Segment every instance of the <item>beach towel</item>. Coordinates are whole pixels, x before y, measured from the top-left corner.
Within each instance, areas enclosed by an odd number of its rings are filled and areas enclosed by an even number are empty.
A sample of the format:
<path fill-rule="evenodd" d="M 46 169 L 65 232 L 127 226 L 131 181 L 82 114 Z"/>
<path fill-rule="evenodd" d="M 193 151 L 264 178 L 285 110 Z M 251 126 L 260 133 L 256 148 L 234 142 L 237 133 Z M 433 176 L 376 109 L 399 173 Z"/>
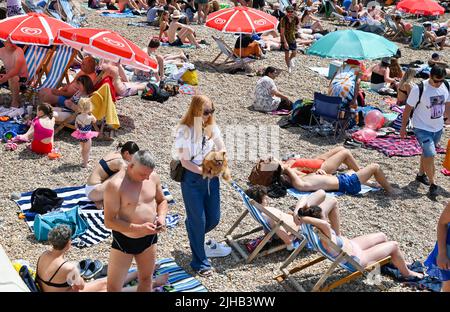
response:
<path fill-rule="evenodd" d="M 101 16 L 113 18 L 135 18 L 139 16 L 134 15 L 131 10 L 127 9 L 126 9 L 121 13 L 117 12 L 119 11 L 112 10 L 108 10 L 102 11 L 99 15 Z"/>
<path fill-rule="evenodd" d="M 199 281 L 189 274 L 175 262 L 175 260 L 171 258 L 166 258 L 155 261 L 157 265 L 158 264 L 161 266 L 156 270 L 155 275 L 159 275 L 169 273 L 169 277 L 168 281 L 171 287 L 166 289 L 170 289 L 169 292 L 206 292 L 208 291 L 204 285 Z"/>
<path fill-rule="evenodd" d="M 378 137 L 366 143 L 365 142 L 365 147 L 375 149 L 389 157 L 395 156 L 408 157 L 414 156 L 422 154 L 422 149 L 420 145 L 414 136 L 409 136 L 405 139 L 401 139 L 399 135 L 391 134 L 385 137 Z M 435 149 L 439 153 L 445 153 L 445 149 L 438 147 Z"/>
<path fill-rule="evenodd" d="M 16 123 L 12 121 L 8 121 L 4 122 L 0 122 L 0 140 L 3 139 L 5 133 L 9 131 L 12 131 L 18 134 L 23 134 L 27 131 L 28 127 L 25 125 Z"/>
<path fill-rule="evenodd" d="M 145 21 L 143 22 L 130 22 L 126 25 L 129 26 L 142 27 L 146 27 L 155 28 L 155 26 L 153 26 L 149 23 Z"/>
<path fill-rule="evenodd" d="M 103 210 L 98 210 L 93 202 L 88 199 L 85 194 L 85 186 L 75 186 L 73 187 L 66 187 L 54 190 L 58 196 L 64 199 L 61 208 L 62 211 L 67 211 L 79 205 L 80 211 L 80 215 L 88 222 L 88 228 L 86 232 L 72 241 L 72 245 L 79 248 L 85 248 L 100 243 L 111 235 L 111 231 L 104 226 L 104 215 Z M 27 213 L 31 207 L 31 192 L 22 193 L 18 200 L 14 200 L 23 213 Z M 163 192 L 167 199 L 169 204 L 173 204 L 175 203 L 167 187 L 163 186 Z M 171 228 L 178 223 L 179 217 L 168 216 L 166 219 L 166 223 L 171 224 Z M 25 220 L 33 233 L 34 219 Z"/>
<path fill-rule="evenodd" d="M 95 91 L 91 97 L 92 104 L 92 113 L 96 118 L 97 120 L 101 120 L 105 117 L 106 124 L 114 129 L 118 129 L 120 127 L 120 123 L 117 112 L 115 103 L 112 97 L 111 90 L 108 84 L 104 84 L 96 91 Z"/>
<path fill-rule="evenodd" d="M 329 68 L 327 67 L 309 67 L 309 69 L 315 72 L 324 77 L 328 78 Z"/>
<path fill-rule="evenodd" d="M 194 49 L 196 48 L 194 44 L 190 44 L 186 43 L 180 46 L 174 46 L 177 48 L 187 48 Z M 167 42 L 161 42 L 161 46 L 170 47 L 171 47 L 169 43 Z"/>
<path fill-rule="evenodd" d="M 192 86 L 184 84 L 179 86 L 179 91 L 181 94 L 190 95 L 195 95 L 195 88 Z"/>
<path fill-rule="evenodd" d="M 304 196 L 308 196 L 312 194 L 314 192 L 301 192 L 294 188 L 289 188 L 288 190 L 287 188 L 287 193 L 297 198 L 300 198 Z M 375 188 L 362 184 L 361 185 L 361 190 L 358 194 L 358 196 L 361 195 L 365 194 L 372 191 L 376 191 L 380 190 L 379 188 Z M 325 195 L 335 197 L 344 195 L 344 193 L 336 191 L 327 191 Z"/>

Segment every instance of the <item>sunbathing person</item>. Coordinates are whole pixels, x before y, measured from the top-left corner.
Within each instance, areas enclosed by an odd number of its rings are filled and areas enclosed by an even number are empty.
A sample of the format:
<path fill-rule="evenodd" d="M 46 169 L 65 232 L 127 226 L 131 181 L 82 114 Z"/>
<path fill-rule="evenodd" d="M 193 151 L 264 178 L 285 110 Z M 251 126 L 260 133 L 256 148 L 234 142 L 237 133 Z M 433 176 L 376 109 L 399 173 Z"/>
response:
<path fill-rule="evenodd" d="M 260 46 L 257 41 L 256 41 L 251 38 L 253 37 L 248 34 L 240 34 L 236 40 L 235 46 L 233 51 L 235 55 L 241 58 L 250 57 L 256 58 L 258 59 L 262 57 L 262 51 Z"/>
<path fill-rule="evenodd" d="M 392 84 L 396 85 L 400 79 L 390 77 L 390 70 L 389 66 L 391 65 L 391 58 L 383 58 L 379 64 L 375 64 L 370 67 L 367 72 L 367 75 L 370 75 L 370 80 L 371 84 L 370 86 L 371 90 L 377 91 L 377 92 L 383 89 L 389 88 Z"/>
<path fill-rule="evenodd" d="M 272 33 L 267 33 L 269 34 L 264 34 L 260 36 L 262 41 L 264 42 L 264 49 L 267 51 L 276 50 L 280 50 L 281 48 L 281 43 L 280 38 L 277 34 L 275 37 Z M 314 36 L 308 36 L 308 34 L 303 33 L 299 35 L 299 38 L 296 38 L 296 42 L 297 46 L 308 46 L 314 42 Z"/>
<path fill-rule="evenodd" d="M 69 84 L 57 89 L 44 88 L 39 91 L 39 97 L 41 102 L 45 102 L 55 106 L 57 105 L 63 107 L 65 101 L 73 96 L 78 90 L 77 85 L 77 79 L 81 76 L 86 75 L 91 78 L 92 82 L 96 81 L 96 71 L 95 73 L 96 66 L 96 62 L 94 58 L 90 56 L 88 56 L 82 59 L 81 65 L 81 69 L 75 77 L 73 81 Z"/>
<path fill-rule="evenodd" d="M 76 79 L 75 83 L 77 90 L 73 96 L 69 99 L 66 99 L 61 107 L 55 108 L 55 111 L 68 110 L 74 112 L 78 112 L 78 103 L 81 98 L 85 98 L 89 97 L 94 90 L 94 86 L 92 81 L 90 77 L 86 75 L 82 75 Z"/>
<path fill-rule="evenodd" d="M 325 31 L 319 19 L 313 16 L 312 12 L 312 8 L 308 8 L 305 8 L 304 12 L 300 19 L 300 24 L 302 28 L 311 29 L 313 33 L 314 32 L 321 32 Z"/>
<path fill-rule="evenodd" d="M 394 241 L 389 241 L 384 233 L 374 233 L 357 237 L 350 240 L 336 232 L 328 221 L 324 217 L 324 212 L 320 206 L 310 206 L 305 208 L 298 207 L 294 212 L 294 222 L 299 225 L 303 223 L 312 225 L 318 229 L 334 243 L 350 256 L 363 267 L 366 267 L 389 256 L 391 257 L 393 265 L 398 268 L 403 277 L 408 278 L 423 278 L 423 274 L 414 272 L 407 267 L 404 257 L 399 248 L 398 242 Z M 339 256 L 332 248 L 322 241 L 323 247 L 334 257 Z"/>
<path fill-rule="evenodd" d="M 101 65 L 101 68 L 104 73 L 104 75 L 112 77 L 112 82 L 117 94 L 118 95 L 124 97 L 132 96 L 138 94 L 138 91 L 145 89 L 147 83 L 145 82 L 141 83 L 137 82 L 129 82 L 127 77 L 122 66 L 122 65 L 111 62 L 106 62 Z"/>
<path fill-rule="evenodd" d="M 36 281 L 42 292 L 105 292 L 107 289 L 107 277 L 95 279 L 86 283 L 80 275 L 78 264 L 66 261 L 65 256 L 71 248 L 71 240 L 72 232 L 69 226 L 61 224 L 53 228 L 48 235 L 48 240 L 52 248 L 44 253 L 38 258 L 36 266 Z M 154 279 L 154 286 L 161 286 L 167 284 L 168 278 L 168 274 L 163 274 Z M 137 279 L 137 271 L 127 274 L 124 284 L 124 286 L 130 282 Z M 124 287 L 121 291 L 132 292 L 137 290 L 137 285 L 132 287 Z"/>
<path fill-rule="evenodd" d="M 283 163 L 291 168 L 304 173 L 310 173 L 333 174 L 339 169 L 342 164 L 346 164 L 347 168 L 356 172 L 360 169 L 355 159 L 350 150 L 347 149 L 342 146 L 335 147 L 331 150 L 317 156 L 312 159 L 290 158 Z"/>
<path fill-rule="evenodd" d="M 288 183 L 292 185 L 296 190 L 303 192 L 309 192 L 321 189 L 328 191 L 337 191 L 352 195 L 358 194 L 361 190 L 361 184 L 367 183 L 372 176 L 390 196 L 399 194 L 399 190 L 393 188 L 388 181 L 384 173 L 378 164 L 371 164 L 351 174 L 342 174 L 335 176 L 321 172 L 306 174 L 290 168 L 291 167 L 280 162 L 283 171 L 287 176 Z"/>
<path fill-rule="evenodd" d="M 442 283 L 441 292 L 450 292 L 450 201 L 444 209 L 439 219 L 437 227 L 437 241 L 433 250 L 424 263 L 427 268 L 427 273 L 428 275 L 439 279 Z"/>
<path fill-rule="evenodd" d="M 28 79 L 28 73 L 27 66 L 24 55 L 23 49 L 10 42 L 10 39 L 7 39 L 4 43 L 4 47 L 0 48 L 0 59 L 3 63 L 6 70 L 6 74 L 0 76 L 0 84 L 8 83 L 11 92 L 12 98 L 11 107 L 18 108 L 20 104 L 20 95 L 19 97 L 20 85 L 21 83 L 25 83 Z"/>
<path fill-rule="evenodd" d="M 436 34 L 432 29 L 432 23 L 430 22 L 426 22 L 422 24 L 425 28 L 424 37 L 429 42 L 438 45 L 440 50 L 443 50 L 446 45 L 446 40 L 448 39 L 446 35 L 438 36 Z"/>
<path fill-rule="evenodd" d="M 182 46 L 185 42 L 186 38 L 192 44 L 196 46 L 196 48 L 201 48 L 201 47 L 195 38 L 194 34 L 194 30 L 190 27 L 180 23 L 179 20 L 181 16 L 180 12 L 176 9 L 173 14 L 170 15 L 172 20 L 169 25 L 167 29 L 167 34 L 170 47 L 171 46 Z"/>
<path fill-rule="evenodd" d="M 117 147 L 116 151 L 111 152 L 104 156 L 94 168 L 93 171 L 89 177 L 85 189 L 87 198 L 94 202 L 99 210 L 103 208 L 103 199 L 105 188 L 105 182 L 115 174 L 127 166 L 132 157 L 139 149 L 138 145 L 131 141 L 129 141 L 124 144 L 120 143 Z"/>
<path fill-rule="evenodd" d="M 315 192 L 308 196 L 304 196 L 298 200 L 296 207 L 301 207 L 302 209 L 306 207 L 317 206 L 321 206 L 325 219 L 329 218 L 333 228 L 339 236 L 340 231 L 339 226 L 339 213 L 336 198 L 327 197 L 324 191 L 320 190 Z M 292 213 L 286 213 L 276 208 L 270 207 L 268 206 L 269 200 L 265 187 L 258 185 L 250 187 L 246 192 L 247 196 L 263 206 L 264 207 L 290 227 L 298 232 L 300 227 L 294 222 Z M 288 249 L 293 249 L 292 243 L 296 237 L 281 226 L 276 234 L 283 242 L 289 246 Z M 262 213 L 263 216 L 272 228 L 276 225 L 273 219 Z"/>
<path fill-rule="evenodd" d="M 119 13 L 120 12 L 124 12 L 127 7 L 131 9 L 133 11 L 147 10 L 149 8 L 148 7 L 144 0 L 118 0 Z"/>
<path fill-rule="evenodd" d="M 442 66 L 446 68 L 446 77 L 449 78 L 450 78 L 450 72 L 449 63 L 444 60 L 441 55 L 437 53 L 433 53 L 431 57 L 428 61 L 428 65 L 431 67 L 438 65 Z"/>

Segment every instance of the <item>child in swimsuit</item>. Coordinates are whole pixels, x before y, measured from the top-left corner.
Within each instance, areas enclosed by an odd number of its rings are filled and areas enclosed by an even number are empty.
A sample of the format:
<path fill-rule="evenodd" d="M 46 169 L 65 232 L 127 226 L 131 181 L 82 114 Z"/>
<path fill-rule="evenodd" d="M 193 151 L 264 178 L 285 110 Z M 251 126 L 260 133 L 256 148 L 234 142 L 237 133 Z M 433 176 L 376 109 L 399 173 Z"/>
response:
<path fill-rule="evenodd" d="M 37 108 L 37 116 L 32 122 L 31 126 L 27 132 L 23 135 L 18 136 L 18 140 L 26 142 L 32 140 L 30 147 L 33 152 L 40 154 L 47 154 L 51 152 L 53 148 L 54 127 L 55 123 L 55 119 L 53 116 L 53 110 L 52 106 L 46 103 L 42 103 Z"/>
<path fill-rule="evenodd" d="M 79 100 L 79 109 L 80 113 L 77 117 L 75 122 L 76 130 L 72 133 L 72 137 L 76 138 L 80 143 L 83 162 L 83 167 L 86 168 L 89 161 L 90 150 L 92 143 L 92 138 L 98 136 L 98 132 L 92 131 L 92 126 L 97 120 L 92 114 L 92 104 L 91 100 L 87 98 L 84 98 Z"/>

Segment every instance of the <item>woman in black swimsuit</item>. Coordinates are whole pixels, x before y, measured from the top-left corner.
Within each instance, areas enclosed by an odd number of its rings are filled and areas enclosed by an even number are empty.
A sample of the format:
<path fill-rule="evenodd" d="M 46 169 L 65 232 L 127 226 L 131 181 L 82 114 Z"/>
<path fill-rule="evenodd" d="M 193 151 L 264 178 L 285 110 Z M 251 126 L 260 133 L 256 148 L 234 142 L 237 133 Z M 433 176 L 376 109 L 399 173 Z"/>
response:
<path fill-rule="evenodd" d="M 75 292 L 79 291 L 88 292 L 101 292 L 106 291 L 107 278 L 101 278 L 87 282 L 84 281 L 80 274 L 77 264 L 66 260 L 64 256 L 69 250 L 71 246 L 71 237 L 72 233 L 70 228 L 66 225 L 58 225 L 49 232 L 48 240 L 53 249 L 44 252 L 38 259 L 36 267 L 36 280 L 42 292 Z M 154 281 L 155 286 L 160 286 L 166 284 L 168 275 L 161 275 L 161 277 Z M 124 284 L 125 285 L 132 281 L 137 279 L 137 271 L 128 274 Z M 136 291 L 136 286 L 124 288 L 122 291 Z"/>
<path fill-rule="evenodd" d="M 405 105 L 406 101 L 413 86 L 414 85 L 412 80 L 414 79 L 416 73 L 416 69 L 411 68 L 406 71 L 398 85 L 397 90 L 397 105 L 400 106 Z"/>
<path fill-rule="evenodd" d="M 86 186 L 86 195 L 90 200 L 94 201 L 99 209 L 102 209 L 103 194 L 105 187 L 105 182 L 113 175 L 123 168 L 125 168 L 132 157 L 139 149 L 138 145 L 134 141 L 129 141 L 124 144 L 119 143 L 117 150 L 108 154 L 100 160 L 89 177 Z"/>

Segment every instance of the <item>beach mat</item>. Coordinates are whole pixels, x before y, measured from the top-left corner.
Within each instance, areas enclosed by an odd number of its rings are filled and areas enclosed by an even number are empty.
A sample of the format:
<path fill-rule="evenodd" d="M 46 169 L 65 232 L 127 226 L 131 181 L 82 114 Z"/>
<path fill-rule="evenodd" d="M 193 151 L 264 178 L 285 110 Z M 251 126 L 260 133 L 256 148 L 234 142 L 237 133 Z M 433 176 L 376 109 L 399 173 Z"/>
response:
<path fill-rule="evenodd" d="M 57 196 L 64 199 L 60 211 L 67 211 L 77 206 L 79 207 L 81 216 L 88 222 L 88 228 L 86 232 L 72 241 L 72 245 L 79 248 L 83 248 L 92 246 L 101 242 L 111 235 L 111 231 L 104 226 L 104 215 L 103 210 L 98 210 L 93 202 L 88 199 L 85 194 L 85 186 L 76 186 L 72 187 L 66 187 L 53 190 L 59 195 Z M 19 207 L 22 213 L 28 212 L 31 207 L 31 198 L 32 192 L 28 192 L 22 193 L 19 199 L 14 201 Z M 171 216 L 167 215 L 166 222 L 169 225 L 178 223 L 179 219 L 178 215 Z M 167 187 L 163 187 L 163 191 L 170 205 L 175 203 Z M 26 221 L 29 228 L 33 233 L 34 220 Z"/>
<path fill-rule="evenodd" d="M 112 10 L 103 10 L 99 15 L 101 16 L 113 18 L 132 18 L 141 17 L 137 15 L 135 15 L 128 9 L 127 8 L 124 12 L 120 13 L 118 11 Z"/>
<path fill-rule="evenodd" d="M 297 198 L 300 198 L 304 196 L 308 196 L 312 194 L 314 192 L 301 192 L 294 188 L 289 188 L 288 190 L 287 188 L 287 193 Z M 375 188 L 362 184 L 361 186 L 361 190 L 357 195 L 357 196 L 365 194 L 369 192 L 381 190 L 379 188 Z M 332 192 L 327 191 L 325 195 L 335 197 L 344 195 L 344 193 L 336 191 L 332 191 Z"/>

